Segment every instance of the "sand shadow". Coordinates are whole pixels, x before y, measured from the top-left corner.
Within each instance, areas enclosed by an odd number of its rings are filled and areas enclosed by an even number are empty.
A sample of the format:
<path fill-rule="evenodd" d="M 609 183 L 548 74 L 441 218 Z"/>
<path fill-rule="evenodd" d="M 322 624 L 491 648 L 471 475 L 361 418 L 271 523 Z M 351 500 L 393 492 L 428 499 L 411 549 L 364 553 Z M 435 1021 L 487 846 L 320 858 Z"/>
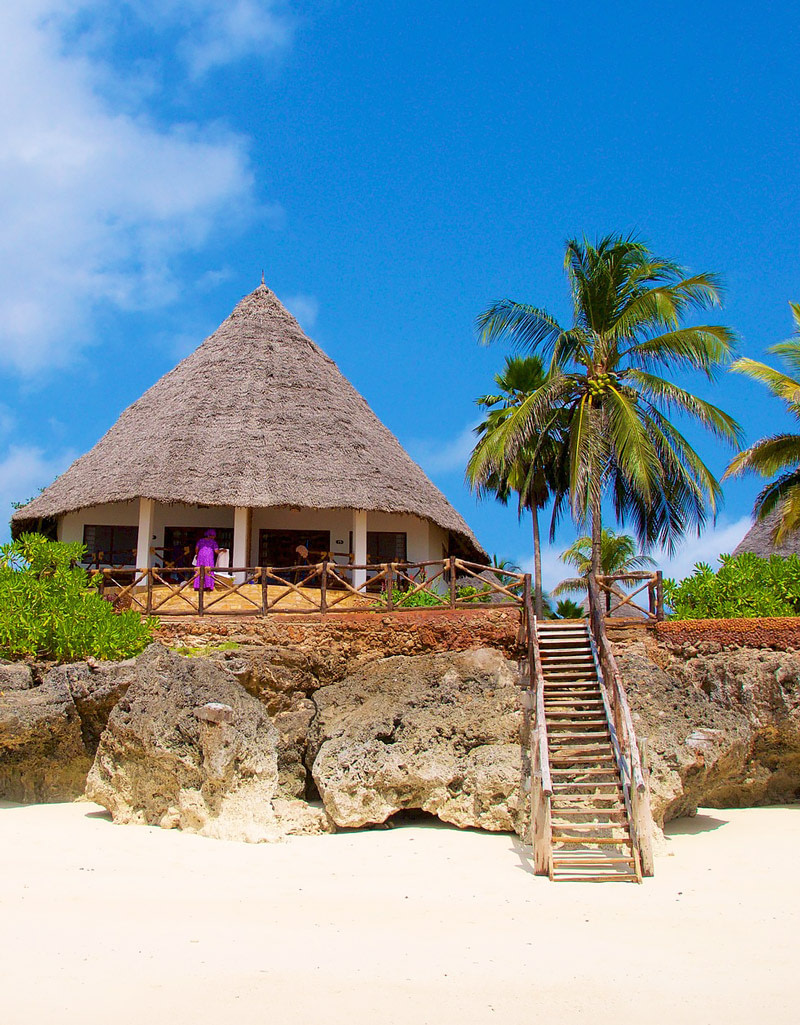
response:
<path fill-rule="evenodd" d="M 518 837 L 511 835 L 511 849 L 520 861 L 516 867 L 530 875 L 534 875 L 533 858 L 533 853 L 530 845 L 524 844 Z"/>
<path fill-rule="evenodd" d="M 701 814 L 691 817 L 687 816 L 676 819 L 666 824 L 664 831 L 666 837 L 681 835 L 695 835 L 713 831 L 729 824 L 729 820 L 718 818 L 708 814 Z"/>
<path fill-rule="evenodd" d="M 112 823 L 113 819 L 111 813 L 106 809 L 97 809 L 95 810 L 87 811 L 84 817 L 88 819 L 108 821 Z"/>

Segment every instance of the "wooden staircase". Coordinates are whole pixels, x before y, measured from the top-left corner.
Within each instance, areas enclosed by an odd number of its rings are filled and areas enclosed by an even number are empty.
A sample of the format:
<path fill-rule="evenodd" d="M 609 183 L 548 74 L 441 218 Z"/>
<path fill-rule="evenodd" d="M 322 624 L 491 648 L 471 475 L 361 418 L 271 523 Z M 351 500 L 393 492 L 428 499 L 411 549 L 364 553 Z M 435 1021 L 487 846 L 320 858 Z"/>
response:
<path fill-rule="evenodd" d="M 543 687 L 543 706 L 552 790 L 550 801 L 550 878 L 555 880 L 616 881 L 642 882 L 642 872 L 625 795 L 625 767 L 617 741 L 613 718 L 588 624 L 584 621 L 533 621 Z"/>

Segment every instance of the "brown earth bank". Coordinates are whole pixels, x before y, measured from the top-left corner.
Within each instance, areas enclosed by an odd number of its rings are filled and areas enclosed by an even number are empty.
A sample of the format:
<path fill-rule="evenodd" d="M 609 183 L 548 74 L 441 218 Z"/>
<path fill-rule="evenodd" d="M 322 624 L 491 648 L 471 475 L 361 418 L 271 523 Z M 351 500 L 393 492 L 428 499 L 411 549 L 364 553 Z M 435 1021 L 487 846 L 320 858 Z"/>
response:
<path fill-rule="evenodd" d="M 800 649 L 800 617 L 765 617 L 741 619 L 716 619 L 669 621 L 655 624 L 655 636 L 667 645 L 717 644 L 726 647 L 770 648 L 783 651 Z"/>
<path fill-rule="evenodd" d="M 170 623 L 161 628 L 161 642 L 202 651 L 198 657 L 182 657 L 158 644 L 134 661 L 45 667 L 0 664 L 0 797 L 18 801 L 56 801 L 80 797 L 92 763 L 92 793 L 122 821 L 143 821 L 194 829 L 205 834 L 265 839 L 291 832 L 381 824 L 398 811 L 421 809 L 459 826 L 524 831 L 525 803 L 520 797 L 518 615 L 514 610 L 478 610 L 296 620 Z M 706 633 L 696 624 L 673 624 L 615 646 L 638 730 L 650 764 L 654 816 L 659 824 L 707 805 L 715 807 L 767 804 L 800 798 L 800 651 L 778 648 L 773 634 L 765 646 L 722 643 L 727 624 L 716 621 Z M 261 737 L 258 773 L 247 759 L 248 737 Z M 752 637 L 764 637 L 777 621 L 760 621 L 759 634 L 746 622 Z M 224 707 L 220 721 L 204 719 L 216 704 Z M 159 710 L 161 694 L 171 710 L 166 720 Z M 248 806 L 256 802 L 271 804 L 268 814 Z M 690 636 L 664 628 L 688 626 Z"/>

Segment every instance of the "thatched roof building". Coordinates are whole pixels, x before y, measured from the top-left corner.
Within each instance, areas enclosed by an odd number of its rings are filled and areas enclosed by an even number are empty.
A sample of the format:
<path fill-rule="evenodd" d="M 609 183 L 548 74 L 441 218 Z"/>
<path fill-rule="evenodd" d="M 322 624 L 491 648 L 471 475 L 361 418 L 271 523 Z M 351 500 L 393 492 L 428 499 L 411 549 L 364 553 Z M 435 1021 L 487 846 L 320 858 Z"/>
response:
<path fill-rule="evenodd" d="M 251 522 L 236 554 L 254 566 L 255 516 L 264 529 L 290 528 L 292 512 L 304 512 L 298 531 L 324 530 L 333 510 L 330 549 L 353 550 L 363 532 L 351 512 L 366 513 L 376 531 L 398 533 L 409 518 L 428 527 L 427 542 L 418 545 L 418 554 L 439 558 L 444 549 L 483 561 L 486 556 L 469 527 L 329 358 L 304 332 L 274 294 L 263 284 L 238 304 L 226 321 L 191 354 L 135 401 L 91 450 L 76 460 L 51 486 L 12 517 L 15 532 L 43 518 L 57 518 L 61 537 L 86 541 L 86 526 L 139 526 L 139 549 L 143 538 L 169 544 L 163 529 L 179 530 L 184 511 L 196 528 L 248 516 Z M 145 509 L 145 520 L 132 512 L 137 503 Z M 344 538 L 347 526 L 358 536 Z M 257 511 L 271 510 L 273 518 Z"/>
<path fill-rule="evenodd" d="M 733 552 L 734 556 L 747 552 L 751 552 L 762 557 L 766 558 L 773 554 L 784 556 L 795 554 L 800 554 L 800 531 L 789 534 L 780 545 L 774 545 L 773 538 L 777 525 L 778 513 L 774 512 L 763 520 L 756 520 Z"/>

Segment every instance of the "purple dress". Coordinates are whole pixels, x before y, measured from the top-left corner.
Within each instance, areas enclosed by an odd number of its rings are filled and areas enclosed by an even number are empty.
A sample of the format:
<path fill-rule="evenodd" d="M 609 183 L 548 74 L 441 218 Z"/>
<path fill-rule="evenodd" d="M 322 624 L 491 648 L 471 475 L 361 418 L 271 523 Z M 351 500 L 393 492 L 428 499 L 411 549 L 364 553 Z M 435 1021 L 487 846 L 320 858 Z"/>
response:
<path fill-rule="evenodd" d="M 206 567 L 204 579 L 204 590 L 214 590 L 215 582 L 213 569 L 219 547 L 214 537 L 204 536 L 196 542 L 196 568 Z M 195 590 L 200 590 L 200 576 L 199 571 L 193 585 Z"/>

